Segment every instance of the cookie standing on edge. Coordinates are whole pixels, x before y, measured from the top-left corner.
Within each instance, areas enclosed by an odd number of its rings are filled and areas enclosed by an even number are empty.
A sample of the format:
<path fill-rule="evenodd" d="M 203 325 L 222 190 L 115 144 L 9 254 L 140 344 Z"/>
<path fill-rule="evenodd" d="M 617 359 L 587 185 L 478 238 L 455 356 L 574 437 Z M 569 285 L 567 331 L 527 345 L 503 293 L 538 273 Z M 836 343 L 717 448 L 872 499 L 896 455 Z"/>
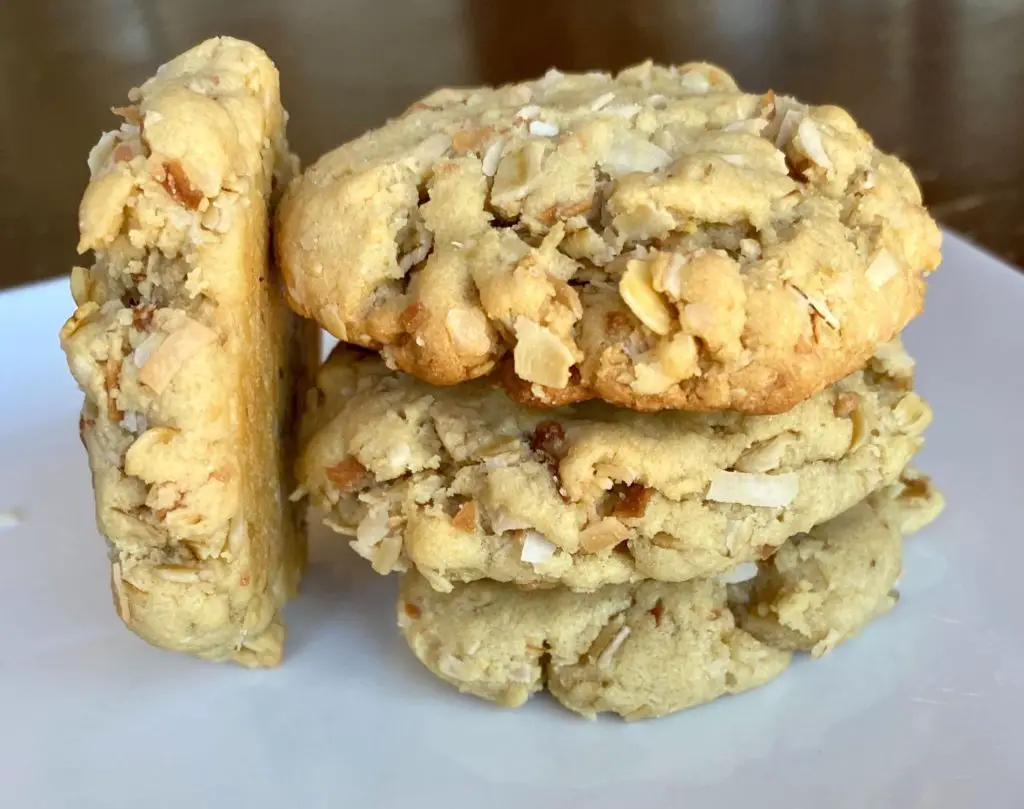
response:
<path fill-rule="evenodd" d="M 352 546 L 382 574 L 412 565 L 439 591 L 451 590 L 453 583 L 487 578 L 529 585 L 561 584 L 579 591 L 646 578 L 677 582 L 718 573 L 774 552 L 787 538 L 832 518 L 894 480 L 919 448 L 932 411 L 912 389 L 912 362 L 897 343 L 884 346 L 865 370 L 856 372 L 784 414 L 768 416 L 733 413 L 639 413 L 596 402 L 539 412 L 515 403 L 484 380 L 441 389 L 387 369 L 378 357 L 340 344 L 318 374 L 317 403 L 309 409 L 310 435 L 299 461 L 298 480 L 335 530 L 355 537 Z"/>
<path fill-rule="evenodd" d="M 554 70 L 538 81 L 494 89 L 439 89 L 400 117 L 324 156 L 289 187 L 278 213 L 277 245 L 292 304 L 342 340 L 380 351 L 390 364 L 434 384 L 449 385 L 484 375 L 503 362 L 503 378 L 512 396 L 535 405 L 558 405 L 595 397 L 628 408 L 783 412 L 864 365 L 878 345 L 892 339 L 922 309 L 926 275 L 939 264 L 940 231 L 921 205 L 920 190 L 906 165 L 879 151 L 845 111 L 833 106 L 807 106 L 783 95 L 741 93 L 727 73 L 704 63 L 666 69 L 646 63 L 617 74 L 564 75 Z"/>
<path fill-rule="evenodd" d="M 397 607 L 398 624 L 415 656 L 437 676 L 467 693 L 513 708 L 522 704 L 534 693 L 546 687 L 565 707 L 587 716 L 610 711 L 629 719 L 657 717 L 764 684 L 786 669 L 792 650 L 809 650 L 818 657 L 859 631 L 897 603 L 892 589 L 900 572 L 902 538 L 897 528 L 909 513 L 935 516 L 942 507 L 941 497 L 926 487 L 910 498 L 897 491 L 876 495 L 840 516 L 785 544 L 774 558 L 760 563 L 754 579 L 730 586 L 709 578 L 678 584 L 648 581 L 635 585 L 614 585 L 586 595 L 558 589 L 525 592 L 511 585 L 486 580 L 458 586 L 450 594 L 437 593 L 417 572 L 404 575 Z"/>
<path fill-rule="evenodd" d="M 80 426 L 92 470 L 99 528 L 110 541 L 113 595 L 117 611 L 129 628 L 154 645 L 215 660 L 232 659 L 249 666 L 277 664 L 285 632 L 278 610 L 296 589 L 305 559 L 304 506 L 290 502 L 301 396 L 317 362 L 317 331 L 288 310 L 268 248 L 273 189 L 287 181 L 296 167 L 287 145 L 277 69 L 260 49 L 244 41 L 220 38 L 206 41 L 163 66 L 154 77 L 130 94 L 131 106 L 117 109 L 127 122 L 102 138 L 89 157 L 91 179 L 80 205 L 80 252 L 95 251 L 94 266 L 72 271 L 72 291 L 78 307 L 60 333 L 71 371 L 86 394 Z"/>

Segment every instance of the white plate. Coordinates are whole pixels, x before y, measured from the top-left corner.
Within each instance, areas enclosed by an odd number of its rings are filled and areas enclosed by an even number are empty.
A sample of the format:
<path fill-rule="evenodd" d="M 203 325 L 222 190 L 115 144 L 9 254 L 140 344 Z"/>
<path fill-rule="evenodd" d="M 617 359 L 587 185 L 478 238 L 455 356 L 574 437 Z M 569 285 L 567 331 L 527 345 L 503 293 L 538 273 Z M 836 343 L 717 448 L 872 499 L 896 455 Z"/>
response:
<path fill-rule="evenodd" d="M 802 660 L 767 687 L 664 719 L 631 724 L 609 719 L 587 723 L 540 697 L 516 712 L 494 708 L 439 683 L 409 654 L 393 625 L 393 580 L 376 577 L 339 541 L 319 537 L 302 597 L 287 609 L 290 634 L 284 666 L 271 672 L 208 664 L 152 649 L 123 629 L 111 606 L 102 541 L 95 531 L 86 459 L 77 437 L 78 393 L 67 372 L 55 335 L 72 306 L 63 281 L 0 294 L 0 512 L 16 508 L 24 522 L 0 533 L 0 805 L 11 807 L 406 807 L 664 807 L 668 806 L 849 809 L 1001 807 L 1023 806 L 1024 633 L 1019 592 L 1024 559 L 1021 506 L 1024 495 L 1024 277 L 952 236 L 943 266 L 933 278 L 926 314 L 910 328 L 906 341 L 919 362 L 919 386 L 937 411 L 919 466 L 932 473 L 950 502 L 939 522 L 907 543 L 901 603 L 892 614 L 821 661 Z"/>

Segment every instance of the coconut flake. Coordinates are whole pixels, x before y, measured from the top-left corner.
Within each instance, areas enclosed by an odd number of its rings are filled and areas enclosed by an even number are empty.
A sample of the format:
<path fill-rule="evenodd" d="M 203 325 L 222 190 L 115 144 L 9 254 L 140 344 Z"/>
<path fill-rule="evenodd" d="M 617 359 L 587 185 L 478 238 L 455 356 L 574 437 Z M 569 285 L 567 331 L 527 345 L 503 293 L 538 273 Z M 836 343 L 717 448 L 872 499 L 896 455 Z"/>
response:
<path fill-rule="evenodd" d="M 505 143 L 504 139 L 499 138 L 490 144 L 485 153 L 482 159 L 482 170 L 485 176 L 490 177 L 494 177 L 501 159 Z"/>
<path fill-rule="evenodd" d="M 716 580 L 723 584 L 736 584 L 744 582 L 754 578 L 758 572 L 758 565 L 753 562 L 742 562 L 725 572 L 716 576 Z"/>
<path fill-rule="evenodd" d="M 387 506 L 379 505 L 372 508 L 356 528 L 356 544 L 365 549 L 369 549 L 380 543 L 389 532 L 388 520 L 389 516 Z"/>
<path fill-rule="evenodd" d="M 505 533 L 510 531 L 532 529 L 532 526 L 528 523 L 518 519 L 509 516 L 503 512 L 499 511 L 496 516 L 491 519 L 491 523 L 492 531 L 497 534 Z"/>
<path fill-rule="evenodd" d="M 421 166 L 428 166 L 432 164 L 446 153 L 451 146 L 452 142 L 452 138 L 444 133 L 437 133 L 423 140 L 416 148 L 413 156 L 415 161 Z"/>
<path fill-rule="evenodd" d="M 606 107 L 604 112 L 618 117 L 627 118 L 631 118 L 635 116 L 641 111 L 642 107 L 638 104 L 634 103 L 622 104 Z"/>
<path fill-rule="evenodd" d="M 87 164 L 90 171 L 90 177 L 96 177 L 107 162 L 118 140 L 119 131 L 115 130 L 104 132 L 94 147 L 90 150 L 87 160 Z"/>
<path fill-rule="evenodd" d="M 752 118 L 733 122 L 723 127 L 723 132 L 736 133 L 746 133 L 754 135 L 759 135 L 769 123 L 765 118 Z"/>
<path fill-rule="evenodd" d="M 565 78 L 565 74 L 555 68 L 550 68 L 538 83 L 538 87 L 542 89 L 548 89 L 559 83 Z"/>
<path fill-rule="evenodd" d="M 899 266 L 893 256 L 884 248 L 878 251 L 866 271 L 866 278 L 873 289 L 879 289 L 898 272 Z"/>
<path fill-rule="evenodd" d="M 164 339 L 163 335 L 158 333 L 153 333 L 146 337 L 143 341 L 134 351 L 132 355 L 133 364 L 140 368 L 144 366 L 148 361 L 152 353 L 156 348 Z"/>
<path fill-rule="evenodd" d="M 188 319 L 184 325 L 169 334 L 152 352 L 147 361 L 139 366 L 139 381 L 158 393 L 162 393 L 183 365 L 195 354 L 209 344 L 217 341 L 217 335 L 213 330 L 194 320 Z"/>
<path fill-rule="evenodd" d="M 22 520 L 17 511 L 12 509 L 10 510 L 0 511 L 0 531 L 7 530 L 14 528 L 21 524 Z"/>
<path fill-rule="evenodd" d="M 719 471 L 713 476 L 705 498 L 709 501 L 738 504 L 757 507 L 782 508 L 789 506 L 797 496 L 799 489 L 799 476 L 795 473 L 768 474 Z"/>
<path fill-rule="evenodd" d="M 602 168 L 613 177 L 635 172 L 650 173 L 665 168 L 671 161 L 671 157 L 667 151 L 640 136 L 628 135 L 616 139 L 601 163 Z"/>
<path fill-rule="evenodd" d="M 524 534 L 521 555 L 521 561 L 534 565 L 541 564 L 551 558 L 558 547 L 537 531 L 529 530 Z"/>
<path fill-rule="evenodd" d="M 838 330 L 840 327 L 840 321 L 829 308 L 824 300 L 808 293 L 792 284 L 791 288 L 832 328 Z"/>
<path fill-rule="evenodd" d="M 536 105 L 529 105 L 523 107 L 517 112 L 515 117 L 524 121 L 529 121 L 539 117 L 541 110 L 540 106 Z"/>
<path fill-rule="evenodd" d="M 531 135 L 541 137 L 553 137 L 558 135 L 560 130 L 557 124 L 550 122 L 534 120 L 529 122 L 529 131 Z"/>
<path fill-rule="evenodd" d="M 623 626 L 599 655 L 597 663 L 598 668 L 609 668 L 613 657 L 629 635 L 632 630 L 627 626 Z"/>
<path fill-rule="evenodd" d="M 805 114 L 802 110 L 794 109 L 789 109 L 785 113 L 781 121 L 779 129 L 775 141 L 776 148 L 782 148 L 791 141 L 799 125 Z"/>
<path fill-rule="evenodd" d="M 806 155 L 816 164 L 827 171 L 833 170 L 834 166 L 823 146 L 820 130 L 811 119 L 805 117 L 800 122 L 797 128 L 797 136 Z"/>
<path fill-rule="evenodd" d="M 614 92 L 607 92 L 593 100 L 590 106 L 590 109 L 595 112 L 606 106 L 614 100 L 615 96 Z"/>
<path fill-rule="evenodd" d="M 752 531 L 752 527 L 750 522 L 751 518 L 747 517 L 742 520 L 729 520 L 727 524 L 727 528 L 724 542 L 727 554 L 731 557 L 737 555 L 742 545 L 749 537 Z"/>
<path fill-rule="evenodd" d="M 405 273 L 426 259 L 430 252 L 433 242 L 433 235 L 429 230 L 421 229 L 418 234 L 419 242 L 415 248 L 399 258 L 398 265 L 400 270 Z"/>
<path fill-rule="evenodd" d="M 695 71 L 688 71 L 681 76 L 680 83 L 681 87 L 685 90 L 696 93 L 705 93 L 709 91 L 711 87 L 709 79 L 702 73 Z"/>
<path fill-rule="evenodd" d="M 412 455 L 409 445 L 405 443 L 400 443 L 389 447 L 386 454 L 386 462 L 391 469 L 400 472 L 404 471 Z"/>
<path fill-rule="evenodd" d="M 122 419 L 120 422 L 120 427 L 129 432 L 137 435 L 145 432 L 148 428 L 148 422 L 144 414 L 133 411 L 125 411 Z"/>

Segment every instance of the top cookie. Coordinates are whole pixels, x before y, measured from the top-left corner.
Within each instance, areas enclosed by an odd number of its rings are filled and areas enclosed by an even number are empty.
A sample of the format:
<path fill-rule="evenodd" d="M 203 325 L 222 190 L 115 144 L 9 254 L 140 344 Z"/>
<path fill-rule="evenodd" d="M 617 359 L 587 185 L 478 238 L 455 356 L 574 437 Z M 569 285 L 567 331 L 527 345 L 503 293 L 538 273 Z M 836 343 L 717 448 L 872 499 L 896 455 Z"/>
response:
<path fill-rule="evenodd" d="M 807 106 L 785 96 L 742 93 L 728 74 L 706 63 L 667 68 L 644 63 L 616 75 L 549 73 L 541 80 L 495 89 L 438 90 L 386 125 L 327 154 L 289 187 L 278 214 L 277 245 L 293 306 L 345 341 L 380 350 L 390 364 L 435 384 L 452 384 L 485 374 L 503 361 L 505 384 L 516 399 L 539 405 L 559 405 L 594 397 L 631 408 L 782 412 L 866 363 L 876 345 L 889 340 L 923 307 L 924 276 L 939 264 L 940 232 L 921 204 L 920 190 L 906 165 L 879 151 L 845 111 L 833 106 Z"/>

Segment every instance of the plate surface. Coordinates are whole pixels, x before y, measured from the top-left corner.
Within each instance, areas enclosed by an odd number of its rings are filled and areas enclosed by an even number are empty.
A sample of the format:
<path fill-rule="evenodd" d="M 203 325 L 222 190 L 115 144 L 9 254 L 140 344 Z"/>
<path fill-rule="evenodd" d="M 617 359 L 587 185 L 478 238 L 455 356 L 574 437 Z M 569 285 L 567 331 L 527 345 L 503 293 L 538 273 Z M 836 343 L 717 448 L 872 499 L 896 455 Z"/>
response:
<path fill-rule="evenodd" d="M 919 388 L 937 412 L 918 465 L 933 475 L 950 503 L 938 522 L 907 542 L 901 602 L 889 616 L 821 661 L 801 660 L 769 686 L 661 720 L 629 724 L 609 718 L 587 723 L 541 697 L 512 713 L 462 695 L 435 680 L 408 652 L 393 625 L 394 580 L 377 577 L 339 541 L 318 533 L 303 596 L 287 608 L 290 636 L 284 666 L 265 672 L 202 663 L 152 649 L 123 629 L 111 606 L 103 544 L 95 529 L 86 458 L 77 438 L 78 393 L 67 371 L 55 334 L 73 307 L 64 281 L 0 294 L 0 512 L 16 510 L 22 522 L 0 533 L 0 781 L 5 805 L 13 807 L 410 807 L 444 806 L 633 808 L 670 806 L 846 809 L 1016 807 L 1023 804 L 1024 626 L 1018 592 L 1024 563 L 1021 506 L 1024 495 L 1024 277 L 951 235 L 944 264 L 932 281 L 926 314 L 911 326 L 905 340 L 918 362 Z"/>

